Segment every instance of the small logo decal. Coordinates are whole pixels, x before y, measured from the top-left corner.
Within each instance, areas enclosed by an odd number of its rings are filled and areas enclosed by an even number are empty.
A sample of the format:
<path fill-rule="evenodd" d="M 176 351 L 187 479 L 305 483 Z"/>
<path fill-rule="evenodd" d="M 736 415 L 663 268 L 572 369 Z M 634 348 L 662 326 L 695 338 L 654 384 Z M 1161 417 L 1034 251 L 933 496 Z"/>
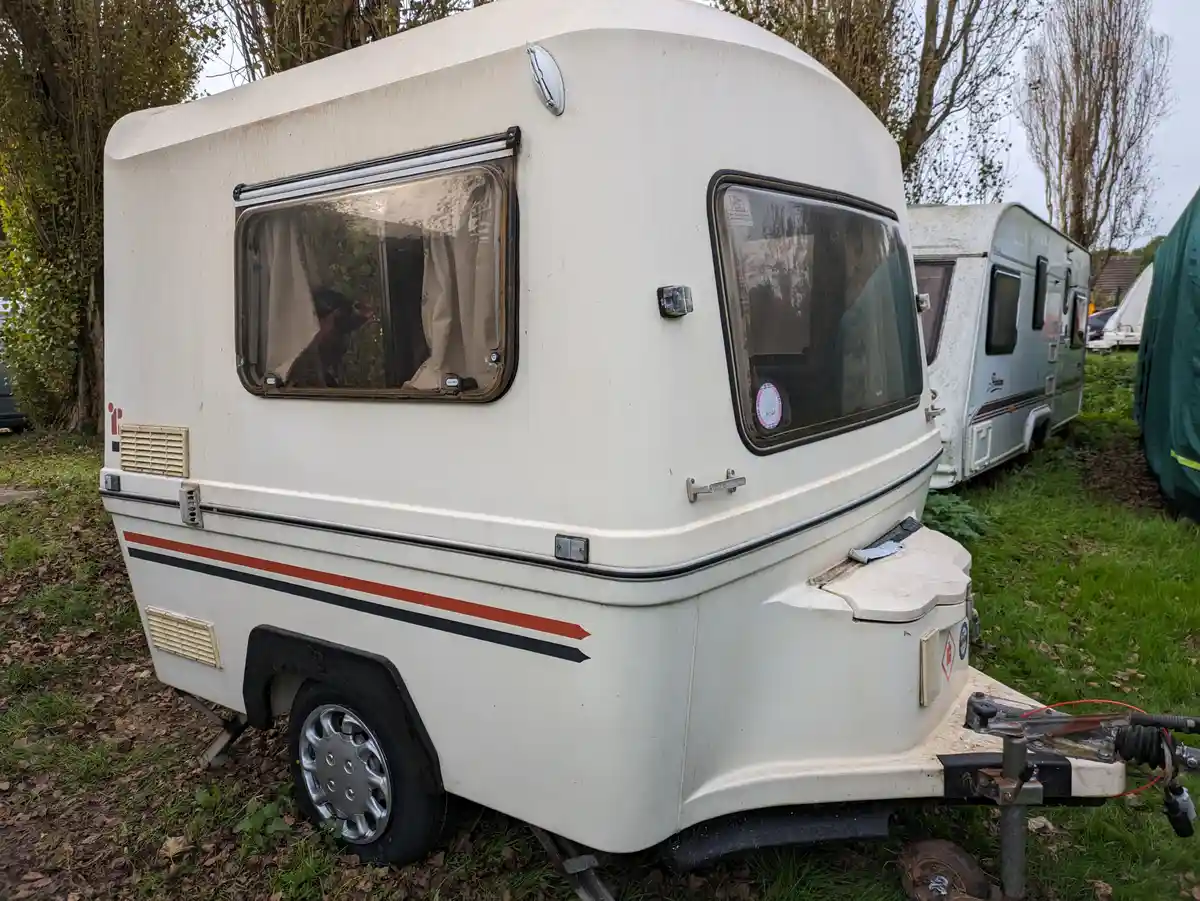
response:
<path fill-rule="evenodd" d="M 954 645 L 953 634 L 951 633 L 947 635 L 943 653 L 942 668 L 946 680 L 950 680 L 954 668 L 955 660 L 955 649 Z"/>
<path fill-rule="evenodd" d="M 965 621 L 960 627 L 959 644 L 958 652 L 960 660 L 965 660 L 969 650 L 969 629 L 968 625 Z"/>
<path fill-rule="evenodd" d="M 997 392 L 1002 389 L 1005 383 L 1003 378 L 998 377 L 997 373 L 992 373 L 989 384 L 988 390 L 988 394 Z"/>
<path fill-rule="evenodd" d="M 755 413 L 760 426 L 769 431 L 774 429 L 780 424 L 783 414 L 782 400 L 778 388 L 771 382 L 762 382 L 758 390 L 755 401 Z"/>

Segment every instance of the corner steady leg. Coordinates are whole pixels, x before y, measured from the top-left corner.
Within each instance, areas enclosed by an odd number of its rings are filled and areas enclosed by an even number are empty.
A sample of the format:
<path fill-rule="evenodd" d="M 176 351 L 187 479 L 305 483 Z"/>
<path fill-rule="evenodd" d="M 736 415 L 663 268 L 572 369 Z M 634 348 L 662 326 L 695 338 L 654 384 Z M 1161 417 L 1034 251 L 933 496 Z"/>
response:
<path fill-rule="evenodd" d="M 581 849 L 569 840 L 545 831 L 535 826 L 530 827 L 558 870 L 562 873 L 582 901 L 617 901 L 597 873 L 599 862 L 595 855 Z"/>
<path fill-rule="evenodd" d="M 176 692 L 181 698 L 209 721 L 220 727 L 220 732 L 200 756 L 200 764 L 206 768 L 213 768 L 220 765 L 227 760 L 226 752 L 249 726 L 244 714 L 236 714 L 231 717 L 223 717 L 215 710 L 203 701 L 195 696 L 177 689 Z"/>

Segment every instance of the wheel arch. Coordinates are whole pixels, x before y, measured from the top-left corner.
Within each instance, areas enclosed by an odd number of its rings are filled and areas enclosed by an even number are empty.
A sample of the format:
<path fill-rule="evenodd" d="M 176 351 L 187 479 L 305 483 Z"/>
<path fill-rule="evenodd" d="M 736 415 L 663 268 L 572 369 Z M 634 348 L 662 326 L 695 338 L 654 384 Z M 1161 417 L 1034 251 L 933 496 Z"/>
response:
<path fill-rule="evenodd" d="M 288 684 L 287 696 L 290 700 L 304 681 L 313 680 L 337 686 L 352 694 L 358 686 L 368 683 L 390 687 L 401 701 L 408 728 L 425 757 L 423 770 L 427 773 L 435 790 L 444 791 L 438 754 L 398 668 L 390 659 L 374 653 L 352 648 L 307 635 L 269 626 L 257 626 L 250 633 L 243 676 L 243 699 L 248 723 L 257 728 L 268 728 L 274 717 L 274 706 L 281 699 L 275 688 L 281 681 Z"/>
<path fill-rule="evenodd" d="M 1052 407 L 1048 405 L 1042 405 L 1037 407 L 1028 414 L 1024 426 L 1024 448 L 1026 452 L 1036 449 L 1042 444 L 1049 435 L 1051 427 Z M 1039 429 L 1043 429 L 1041 438 L 1039 442 Z"/>

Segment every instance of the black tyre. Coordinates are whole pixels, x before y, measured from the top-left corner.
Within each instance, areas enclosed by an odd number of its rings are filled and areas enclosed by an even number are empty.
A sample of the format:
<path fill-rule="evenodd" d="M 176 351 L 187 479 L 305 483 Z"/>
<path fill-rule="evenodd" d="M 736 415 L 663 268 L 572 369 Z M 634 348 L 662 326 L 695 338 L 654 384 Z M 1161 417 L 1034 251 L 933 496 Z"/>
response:
<path fill-rule="evenodd" d="M 1044 448 L 1049 434 L 1049 420 L 1043 420 L 1034 427 L 1031 437 L 1031 451 L 1039 451 Z"/>
<path fill-rule="evenodd" d="M 439 840 L 447 820 L 447 796 L 432 786 L 424 753 L 408 727 L 401 700 L 389 686 L 368 682 L 351 692 L 335 684 L 311 681 L 301 686 L 292 705 L 289 727 L 292 778 L 297 806 L 313 823 L 334 833 L 347 848 L 364 860 L 381 864 L 405 865 L 424 858 Z"/>
<path fill-rule="evenodd" d="M 940 898 L 969 897 L 986 901 L 991 893 L 991 884 L 983 870 L 971 855 L 954 843 L 943 840 L 926 840 L 913 843 L 904 850 L 899 860 L 903 887 L 910 901 L 936 901 Z"/>

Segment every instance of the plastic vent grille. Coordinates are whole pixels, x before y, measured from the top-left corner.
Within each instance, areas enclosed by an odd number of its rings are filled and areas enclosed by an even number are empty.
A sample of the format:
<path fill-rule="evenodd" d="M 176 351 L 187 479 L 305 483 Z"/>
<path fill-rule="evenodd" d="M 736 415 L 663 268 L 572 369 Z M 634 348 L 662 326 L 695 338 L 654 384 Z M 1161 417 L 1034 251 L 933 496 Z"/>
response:
<path fill-rule="evenodd" d="M 122 424 L 120 430 L 120 451 L 121 469 L 127 472 L 151 474 L 184 478 L 188 477 L 188 433 L 185 427 Z"/>
<path fill-rule="evenodd" d="M 220 668 L 220 659 L 212 623 L 157 608 L 147 607 L 145 613 L 150 640 L 153 648 L 215 668 Z"/>

